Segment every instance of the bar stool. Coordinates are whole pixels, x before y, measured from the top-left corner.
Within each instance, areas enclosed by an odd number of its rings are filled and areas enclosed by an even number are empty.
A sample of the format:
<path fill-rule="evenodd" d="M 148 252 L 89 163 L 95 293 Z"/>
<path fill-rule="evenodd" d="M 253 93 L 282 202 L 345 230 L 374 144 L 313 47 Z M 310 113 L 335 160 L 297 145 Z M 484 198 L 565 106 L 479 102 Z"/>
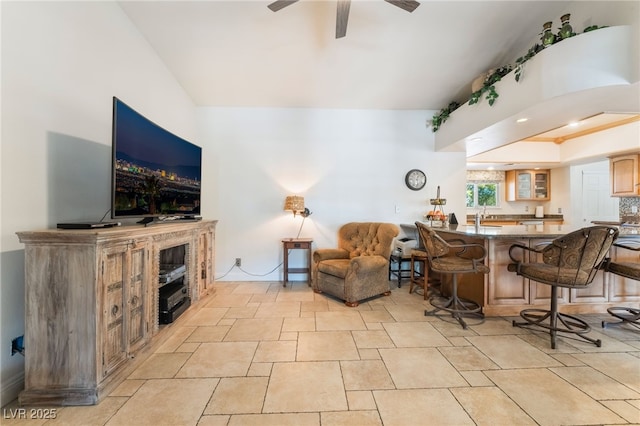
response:
<path fill-rule="evenodd" d="M 423 291 L 424 300 L 427 300 L 428 288 L 428 275 L 427 254 L 425 251 L 413 249 L 411 253 L 410 272 L 410 283 L 409 294 L 413 292 L 414 287 L 421 287 Z M 420 266 L 420 271 L 416 268 Z"/>
<path fill-rule="evenodd" d="M 418 288 L 419 287 L 423 289 L 423 296 L 424 300 L 428 300 L 429 291 L 440 293 L 439 287 L 441 286 L 441 281 L 435 278 L 430 273 L 427 254 L 424 250 L 414 249 L 411 254 L 411 262 L 410 266 L 411 270 L 410 279 L 410 285 L 409 294 L 413 292 L 414 287 Z"/>
<path fill-rule="evenodd" d="M 619 321 L 602 321 L 602 327 L 605 328 L 608 326 L 627 324 L 640 329 L 640 309 L 628 307 L 611 307 L 607 309 L 608 313 Z M 609 272 L 633 280 L 640 281 L 640 263 L 631 261 L 625 262 L 615 262 L 609 261 L 604 268 Z M 640 251 L 640 243 L 633 241 L 621 241 L 620 239 L 612 244 L 619 248 L 636 251 Z"/>
<path fill-rule="evenodd" d="M 509 250 L 509 256 L 513 262 L 507 266 L 508 270 L 533 281 L 551 286 L 550 309 L 525 309 L 520 312 L 521 322 L 513 321 L 513 326 L 546 330 L 550 336 L 551 349 L 556 349 L 556 335 L 562 333 L 574 337 L 578 337 L 601 347 L 602 341 L 585 335 L 592 329 L 585 321 L 575 316 L 558 311 L 558 287 L 581 289 L 591 284 L 598 271 L 606 264 L 605 257 L 619 233 L 614 227 L 594 226 L 577 230 L 555 239 L 542 249 L 536 249 L 520 244 L 513 244 Z M 543 262 L 538 262 L 539 254 Z"/>
<path fill-rule="evenodd" d="M 430 311 L 425 311 L 425 315 L 433 315 L 442 310 L 450 313 L 452 317 L 459 322 L 463 329 L 467 329 L 467 325 L 462 316 L 471 315 L 484 318 L 481 305 L 477 302 L 459 297 L 457 291 L 459 274 L 484 273 L 489 273 L 489 269 L 484 263 L 487 253 L 483 245 L 473 243 L 465 244 L 451 244 L 437 235 L 435 231 L 420 222 L 415 222 L 424 247 L 430 270 L 444 274 L 450 274 L 452 278 L 451 294 L 448 298 L 438 297 L 432 297 L 428 300 L 436 310 Z"/>

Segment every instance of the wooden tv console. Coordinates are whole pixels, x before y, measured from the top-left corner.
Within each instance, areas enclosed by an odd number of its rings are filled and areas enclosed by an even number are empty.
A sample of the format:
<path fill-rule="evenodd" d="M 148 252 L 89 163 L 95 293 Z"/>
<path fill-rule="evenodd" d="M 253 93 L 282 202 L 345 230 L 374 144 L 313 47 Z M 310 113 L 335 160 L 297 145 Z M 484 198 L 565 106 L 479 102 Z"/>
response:
<path fill-rule="evenodd" d="M 25 244 L 25 388 L 18 397 L 21 405 L 91 405 L 96 403 L 123 380 L 135 357 L 144 353 L 155 337 L 160 335 L 164 327 L 159 324 L 159 274 L 161 262 L 185 262 L 185 281 L 192 304 L 213 291 L 215 234 L 216 221 L 174 222 L 150 226 L 135 225 L 93 230 L 48 230 L 18 233 L 20 241 Z"/>

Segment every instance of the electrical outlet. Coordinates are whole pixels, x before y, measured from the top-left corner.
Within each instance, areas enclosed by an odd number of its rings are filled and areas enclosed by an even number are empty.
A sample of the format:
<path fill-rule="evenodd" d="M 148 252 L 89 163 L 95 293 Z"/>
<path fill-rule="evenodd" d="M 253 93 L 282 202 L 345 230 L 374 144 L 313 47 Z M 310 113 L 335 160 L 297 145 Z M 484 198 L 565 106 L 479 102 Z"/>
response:
<path fill-rule="evenodd" d="M 24 346 L 23 342 L 24 336 L 20 336 L 11 340 L 11 356 L 15 355 L 17 353 L 23 354 L 24 356 Z"/>
<path fill-rule="evenodd" d="M 241 263 L 241 258 L 236 258 L 235 261 L 235 266 L 240 267 L 242 262 Z"/>
<path fill-rule="evenodd" d="M 560 206 L 558 209 L 558 214 L 562 214 L 562 209 Z"/>
<path fill-rule="evenodd" d="M 638 207 L 636 206 L 631 206 L 631 211 L 633 214 L 637 214 L 638 212 Z"/>
<path fill-rule="evenodd" d="M 400 213 L 400 207 L 399 205 L 395 205 L 395 211 L 396 215 L 398 213 Z"/>
<path fill-rule="evenodd" d="M 525 207 L 525 212 L 529 212 L 529 207 L 527 204 Z"/>

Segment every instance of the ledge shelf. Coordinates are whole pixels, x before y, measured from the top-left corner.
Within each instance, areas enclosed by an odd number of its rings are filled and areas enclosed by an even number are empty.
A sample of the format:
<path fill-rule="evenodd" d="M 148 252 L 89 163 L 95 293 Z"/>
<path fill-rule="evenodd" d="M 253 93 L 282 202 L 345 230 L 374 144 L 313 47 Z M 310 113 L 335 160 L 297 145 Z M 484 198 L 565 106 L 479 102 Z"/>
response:
<path fill-rule="evenodd" d="M 496 84 L 496 90 L 500 96 L 492 107 L 484 99 L 475 105 L 464 104 L 456 110 L 435 134 L 435 151 L 466 151 L 469 157 L 564 125 L 569 121 L 578 120 L 603 112 L 635 112 L 640 109 L 639 56 L 638 42 L 634 38 L 632 26 L 618 26 L 599 29 L 578 35 L 548 47 L 525 63 L 520 82 L 516 82 L 512 71 Z M 516 119 L 524 115 L 529 119 L 526 123 L 516 124 Z"/>

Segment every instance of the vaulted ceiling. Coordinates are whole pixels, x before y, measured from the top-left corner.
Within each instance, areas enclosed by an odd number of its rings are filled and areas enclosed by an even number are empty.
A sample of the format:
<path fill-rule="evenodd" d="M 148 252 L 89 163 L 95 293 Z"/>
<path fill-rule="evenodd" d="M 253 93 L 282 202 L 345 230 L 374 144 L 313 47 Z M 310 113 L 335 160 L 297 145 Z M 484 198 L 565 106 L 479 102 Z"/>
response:
<path fill-rule="evenodd" d="M 513 63 L 539 40 L 543 23 L 552 20 L 554 33 L 559 29 L 561 15 L 571 12 L 571 23 L 578 34 L 591 25 L 639 25 L 640 1 L 489 1 L 425 0 L 411 13 L 382 0 L 351 0 L 346 37 L 336 39 L 336 20 L 337 0 L 300 0 L 275 12 L 266 7 L 275 0 L 256 1 L 184 0 L 178 1 L 123 1 L 118 3 L 174 76 L 198 106 L 316 108 L 396 109 L 440 110 L 454 100 L 465 102 L 471 93 L 471 81 L 489 69 Z"/>
<path fill-rule="evenodd" d="M 198 105 L 386 109 L 441 109 L 454 99 L 468 96 L 472 80 L 485 70 L 514 61 L 538 40 L 544 22 L 553 20 L 558 27 L 560 17 L 571 5 L 572 1 L 423 1 L 411 14 L 382 0 L 352 0 L 346 37 L 335 39 L 337 0 L 301 0 L 276 12 L 266 7 L 271 1 L 123 1 L 120 5 L 177 79 Z M 576 28 L 588 23 L 576 21 Z"/>

